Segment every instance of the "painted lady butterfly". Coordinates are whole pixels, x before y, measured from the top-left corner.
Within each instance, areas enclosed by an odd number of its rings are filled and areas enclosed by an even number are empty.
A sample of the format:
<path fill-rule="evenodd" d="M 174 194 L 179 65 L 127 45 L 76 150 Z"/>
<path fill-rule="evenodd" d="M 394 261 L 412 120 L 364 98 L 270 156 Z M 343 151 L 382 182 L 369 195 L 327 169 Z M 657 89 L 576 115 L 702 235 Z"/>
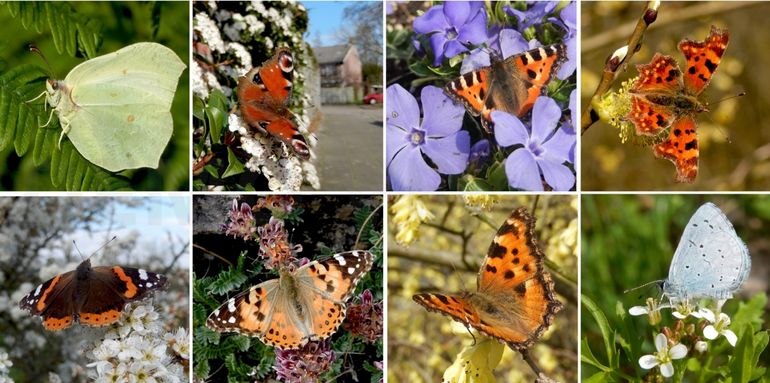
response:
<path fill-rule="evenodd" d="M 538 246 L 534 231 L 535 219 L 523 208 L 516 209 L 498 231 L 490 247 L 477 279 L 477 292 L 454 295 L 425 293 L 413 295 L 413 299 L 428 310 L 444 314 L 459 322 L 476 329 L 487 336 L 497 339 L 512 348 L 522 350 L 529 348 L 550 325 L 554 315 L 562 309 L 564 305 L 554 298 L 554 285 L 550 275 L 544 268 L 543 261 L 544 255 Z"/>
<path fill-rule="evenodd" d="M 291 148 L 301 158 L 307 160 L 310 156 L 309 148 L 304 137 L 299 131 L 292 112 L 288 108 L 292 93 L 294 75 L 293 58 L 288 48 L 280 48 L 270 60 L 264 62 L 262 66 L 251 69 L 246 75 L 239 78 L 237 90 L 241 117 L 251 127 L 262 133 L 268 133 Z"/>
<path fill-rule="evenodd" d="M 626 118 L 635 125 L 637 135 L 655 136 L 669 127 L 668 139 L 654 146 L 655 157 L 671 160 L 676 165 L 678 182 L 693 182 L 697 175 L 699 153 L 694 114 L 708 111 L 707 106 L 701 103 L 698 98 L 708 84 L 715 71 L 728 44 L 728 32 L 712 26 L 709 37 L 703 42 L 683 40 L 677 46 L 687 60 L 686 71 L 682 72 L 672 57 L 657 53 L 649 64 L 636 66 L 640 75 L 629 91 L 631 95 L 631 109 Z"/>
<path fill-rule="evenodd" d="M 105 326 L 118 321 L 127 303 L 142 300 L 151 292 L 165 287 L 167 280 L 165 276 L 140 269 L 116 266 L 105 266 L 91 267 L 90 259 L 86 259 L 74 270 L 58 275 L 42 284 L 22 298 L 19 304 L 20 308 L 42 317 L 44 329 L 51 331 L 58 331 L 69 327 L 74 323 L 91 326 Z"/>
<path fill-rule="evenodd" d="M 556 44 L 526 51 L 503 60 L 492 58 L 491 66 L 478 69 L 464 74 L 444 87 L 445 93 L 458 102 L 463 103 L 469 113 L 475 117 L 482 115 L 482 125 L 487 132 L 492 132 L 493 127 L 490 112 L 497 110 L 507 112 L 513 115 L 522 116 L 532 109 L 536 99 L 543 93 L 545 86 L 558 70 L 560 66 L 566 59 L 566 47 L 562 44 Z"/>
<path fill-rule="evenodd" d="M 334 334 L 346 316 L 346 302 L 352 294 L 358 282 L 373 266 L 373 254 L 366 251 L 351 251 L 338 254 L 324 260 L 310 262 L 294 270 L 283 266 L 279 269 L 279 278 L 260 283 L 230 299 L 210 315 L 207 321 L 207 327 L 219 332 L 235 332 L 249 336 L 256 336 L 265 344 L 283 349 L 297 349 L 312 341 L 324 340 Z"/>

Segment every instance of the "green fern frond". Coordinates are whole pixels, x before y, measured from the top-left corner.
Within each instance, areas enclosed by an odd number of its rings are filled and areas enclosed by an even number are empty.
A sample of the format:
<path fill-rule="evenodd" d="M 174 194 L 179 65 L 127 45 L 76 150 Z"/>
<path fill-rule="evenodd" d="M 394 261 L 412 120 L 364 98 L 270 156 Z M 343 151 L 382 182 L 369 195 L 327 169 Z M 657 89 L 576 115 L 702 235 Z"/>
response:
<path fill-rule="evenodd" d="M 39 68 L 31 65 L 21 65 L 0 74 L 0 152 L 13 144 L 17 156 L 24 156 L 31 147 L 33 161 L 36 166 L 40 166 L 50 159 L 50 172 L 52 185 L 56 188 L 72 191 L 89 191 L 129 189 L 129 181 L 123 177 L 110 173 L 99 167 L 90 163 L 77 151 L 69 140 L 63 140 L 60 148 L 56 146 L 62 130 L 55 118 L 48 126 L 42 127 L 50 116 L 40 102 L 31 103 L 27 102 L 43 92 L 42 80 L 48 76 Z"/>
<path fill-rule="evenodd" d="M 27 29 L 34 29 L 38 32 L 50 31 L 56 48 L 59 53 L 66 53 L 71 56 L 75 56 L 79 47 L 88 58 L 95 57 L 101 38 L 101 22 L 95 19 L 91 19 L 76 12 L 68 3 L 62 2 L 2 2 L 7 6 L 12 16 L 20 18 L 23 26 Z"/>

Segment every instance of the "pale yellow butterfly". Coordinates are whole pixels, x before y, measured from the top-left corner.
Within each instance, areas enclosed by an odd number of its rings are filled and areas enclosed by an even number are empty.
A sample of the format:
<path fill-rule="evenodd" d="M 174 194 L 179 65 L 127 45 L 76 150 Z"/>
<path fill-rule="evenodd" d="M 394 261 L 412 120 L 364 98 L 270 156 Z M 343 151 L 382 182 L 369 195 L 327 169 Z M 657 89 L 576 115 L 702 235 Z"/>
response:
<path fill-rule="evenodd" d="M 144 167 L 157 168 L 162 154 L 169 141 L 173 131 L 173 121 L 170 110 L 179 78 L 186 66 L 174 51 L 160 44 L 148 42 L 142 42 L 127 46 L 117 51 L 88 60 L 78 65 L 70 71 L 63 81 L 49 79 L 46 84 L 46 100 L 57 114 L 63 130 L 59 141 L 66 135 L 81 155 L 96 165 L 113 172 Z"/>

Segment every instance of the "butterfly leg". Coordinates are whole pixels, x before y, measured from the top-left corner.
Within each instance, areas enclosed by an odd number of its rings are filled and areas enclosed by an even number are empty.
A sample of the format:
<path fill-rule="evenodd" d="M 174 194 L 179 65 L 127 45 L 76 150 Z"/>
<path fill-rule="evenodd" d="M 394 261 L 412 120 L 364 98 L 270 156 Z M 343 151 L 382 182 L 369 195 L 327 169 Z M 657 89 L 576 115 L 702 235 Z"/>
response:
<path fill-rule="evenodd" d="M 44 96 L 47 92 L 48 91 L 43 91 L 41 94 L 35 97 L 34 98 L 27 101 L 24 102 L 26 103 L 30 103 Z"/>
<path fill-rule="evenodd" d="M 470 326 L 466 323 L 464 323 L 464 325 L 466 329 L 472 337 L 473 341 L 473 342 L 471 346 L 475 346 L 477 342 L 475 336 L 471 330 Z"/>
<path fill-rule="evenodd" d="M 62 130 L 62 132 L 58 141 L 57 146 L 58 149 L 61 149 L 61 142 L 65 135 L 69 132 L 70 128 L 70 124 L 69 121 L 65 120 L 61 120 Z"/>
<path fill-rule="evenodd" d="M 40 127 L 44 127 L 48 126 L 51 122 L 54 111 L 52 108 L 50 115 L 49 113 L 49 118 L 45 124 L 40 126 Z"/>

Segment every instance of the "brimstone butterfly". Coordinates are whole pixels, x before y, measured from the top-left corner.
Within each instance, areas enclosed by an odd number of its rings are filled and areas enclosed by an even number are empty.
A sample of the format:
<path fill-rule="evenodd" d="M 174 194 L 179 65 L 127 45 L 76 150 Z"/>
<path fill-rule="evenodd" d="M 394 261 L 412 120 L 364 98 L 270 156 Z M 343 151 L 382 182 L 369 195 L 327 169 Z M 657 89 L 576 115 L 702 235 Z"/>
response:
<path fill-rule="evenodd" d="M 56 112 L 63 130 L 60 140 L 66 135 L 81 155 L 94 164 L 112 172 L 143 167 L 157 168 L 162 154 L 169 141 L 173 131 L 173 121 L 170 109 L 179 78 L 186 66 L 172 50 L 160 44 L 148 42 L 143 42 L 127 46 L 117 51 L 88 60 L 74 67 L 63 81 L 49 79 L 46 84 L 46 101 Z"/>

